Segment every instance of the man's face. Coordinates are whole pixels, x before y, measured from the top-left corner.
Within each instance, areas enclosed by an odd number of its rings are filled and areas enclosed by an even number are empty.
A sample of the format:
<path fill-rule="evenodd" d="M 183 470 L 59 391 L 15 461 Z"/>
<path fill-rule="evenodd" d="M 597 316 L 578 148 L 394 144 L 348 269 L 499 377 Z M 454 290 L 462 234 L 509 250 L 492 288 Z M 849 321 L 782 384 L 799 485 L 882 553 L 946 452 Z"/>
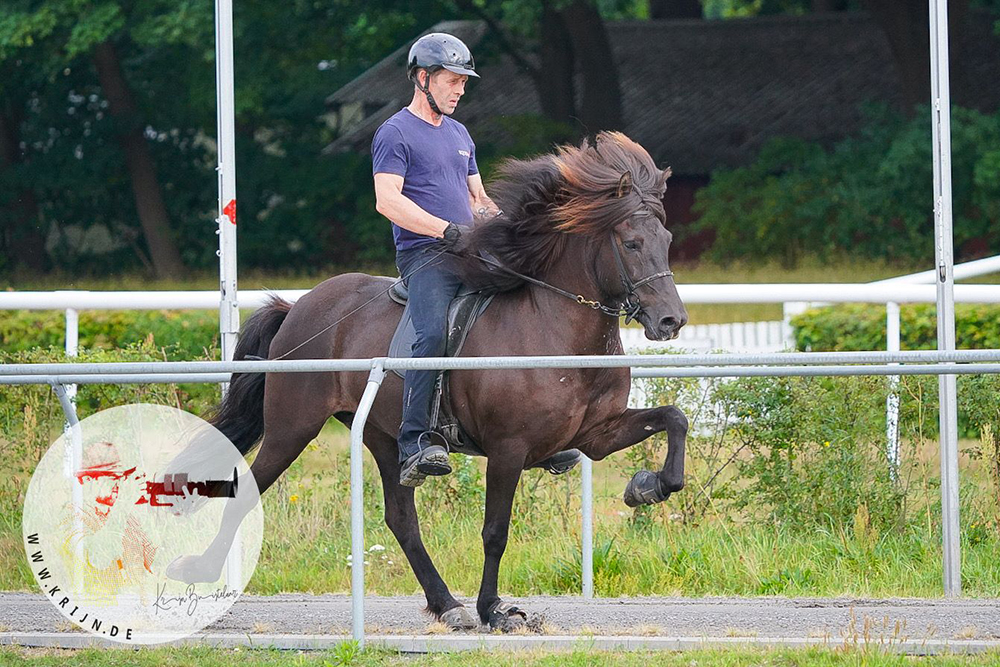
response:
<path fill-rule="evenodd" d="M 459 100 L 465 93 L 465 85 L 469 77 L 446 70 L 439 70 L 430 76 L 430 92 L 443 114 L 450 115 L 455 111 Z"/>

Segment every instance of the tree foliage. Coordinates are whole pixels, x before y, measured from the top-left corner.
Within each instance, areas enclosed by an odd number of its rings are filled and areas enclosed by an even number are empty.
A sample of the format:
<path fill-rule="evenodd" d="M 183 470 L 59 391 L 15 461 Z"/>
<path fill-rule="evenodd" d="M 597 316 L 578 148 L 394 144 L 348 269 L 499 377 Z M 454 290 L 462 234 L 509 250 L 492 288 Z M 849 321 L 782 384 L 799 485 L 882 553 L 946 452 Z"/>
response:
<path fill-rule="evenodd" d="M 831 148 L 799 140 L 780 139 L 769 142 L 753 163 L 745 167 L 715 172 L 709 185 L 699 191 L 695 207 L 701 214 L 697 229 L 714 229 L 717 237 L 709 253 L 716 260 L 782 258 L 789 265 L 806 253 L 828 258 L 842 257 L 916 260 L 933 255 L 932 151 L 927 108 L 908 121 L 885 109 L 872 109 L 867 125 L 859 135 L 842 140 Z M 958 259 L 1000 251 L 1000 114 L 987 115 L 956 107 L 952 117 L 954 239 Z"/>

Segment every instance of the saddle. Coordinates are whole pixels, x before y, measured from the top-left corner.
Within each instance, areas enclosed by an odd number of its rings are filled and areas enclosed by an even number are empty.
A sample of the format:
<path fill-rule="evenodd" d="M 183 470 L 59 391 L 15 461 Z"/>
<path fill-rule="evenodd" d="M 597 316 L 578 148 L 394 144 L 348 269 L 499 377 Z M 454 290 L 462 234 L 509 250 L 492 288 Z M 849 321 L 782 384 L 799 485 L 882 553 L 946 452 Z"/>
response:
<path fill-rule="evenodd" d="M 451 451 L 476 456 L 486 455 L 462 427 L 452 412 L 447 377 L 448 371 L 439 371 L 435 383 L 429 429 L 443 438 L 443 444 Z M 468 289 L 463 287 L 449 305 L 447 320 L 447 342 L 445 356 L 456 356 L 460 353 L 468 334 L 478 317 L 487 309 L 495 294 Z M 404 306 L 403 314 L 391 340 L 388 356 L 394 358 L 410 358 L 412 345 L 416 337 L 408 300 L 408 290 L 402 281 L 397 281 L 388 294 L 392 300 Z M 394 369 L 393 372 L 402 378 L 406 372 Z"/>

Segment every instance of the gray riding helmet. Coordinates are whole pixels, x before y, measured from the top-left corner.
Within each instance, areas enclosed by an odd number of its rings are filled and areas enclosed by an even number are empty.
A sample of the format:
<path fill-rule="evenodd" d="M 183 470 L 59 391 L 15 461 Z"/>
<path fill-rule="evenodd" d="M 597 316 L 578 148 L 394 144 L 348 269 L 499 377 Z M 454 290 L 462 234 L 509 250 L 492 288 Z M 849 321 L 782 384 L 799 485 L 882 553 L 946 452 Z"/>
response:
<path fill-rule="evenodd" d="M 415 71 L 419 68 L 424 68 L 432 72 L 440 67 L 455 73 L 472 77 L 481 78 L 475 71 L 474 60 L 470 50 L 461 40 L 454 36 L 446 33 L 430 33 L 418 39 L 411 47 L 407 59 L 407 77 L 416 82 Z"/>

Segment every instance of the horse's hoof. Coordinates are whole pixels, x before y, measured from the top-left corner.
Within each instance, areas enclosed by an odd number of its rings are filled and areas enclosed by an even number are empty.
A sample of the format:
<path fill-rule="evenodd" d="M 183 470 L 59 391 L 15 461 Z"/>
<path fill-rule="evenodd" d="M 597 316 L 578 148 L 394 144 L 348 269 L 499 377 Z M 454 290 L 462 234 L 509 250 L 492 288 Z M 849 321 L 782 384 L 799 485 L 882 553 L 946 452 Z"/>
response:
<path fill-rule="evenodd" d="M 641 505 L 652 505 L 664 501 L 670 494 L 664 491 L 658 477 L 655 473 L 643 470 L 636 473 L 628 484 L 624 492 L 624 501 L 627 506 L 634 507 Z"/>
<path fill-rule="evenodd" d="M 448 610 L 441 615 L 440 620 L 449 627 L 452 631 L 466 631 L 476 629 L 480 627 L 480 622 L 465 606 L 459 606 Z"/>
<path fill-rule="evenodd" d="M 212 568 L 204 556 L 187 555 L 177 557 L 167 566 L 165 574 L 170 579 L 188 584 L 203 583 L 214 583 L 221 577 L 221 568 Z"/>
<path fill-rule="evenodd" d="M 528 620 L 527 615 L 524 611 L 512 604 L 500 601 L 498 601 L 488 610 L 489 627 L 493 630 L 498 630 L 503 633 L 508 633 L 513 632 L 526 625 Z"/>

